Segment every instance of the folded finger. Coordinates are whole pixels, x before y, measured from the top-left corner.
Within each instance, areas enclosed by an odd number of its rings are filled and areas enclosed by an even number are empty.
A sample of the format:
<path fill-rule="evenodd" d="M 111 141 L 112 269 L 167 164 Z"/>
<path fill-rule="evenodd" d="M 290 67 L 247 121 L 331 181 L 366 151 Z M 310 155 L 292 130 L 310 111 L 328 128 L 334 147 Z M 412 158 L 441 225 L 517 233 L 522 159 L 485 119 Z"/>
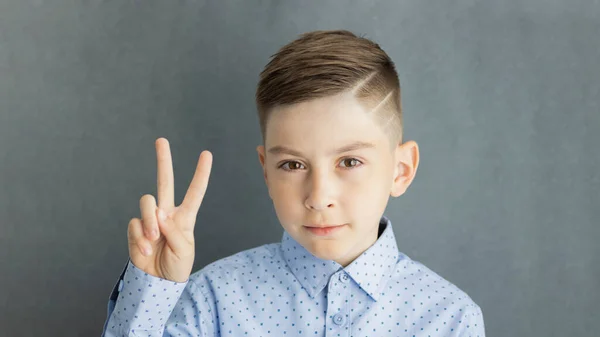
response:
<path fill-rule="evenodd" d="M 156 208 L 157 210 L 156 200 L 153 195 L 147 194 L 140 199 L 140 209 L 142 218 L 143 232 L 148 240 L 154 240 L 158 239 L 159 235 L 158 222 L 156 216 Z"/>
<path fill-rule="evenodd" d="M 133 218 L 130 222 L 128 226 L 128 240 L 132 250 L 134 246 L 140 251 L 142 255 L 147 256 L 152 253 L 152 247 L 148 239 L 144 236 L 143 229 L 142 220 L 137 218 Z"/>

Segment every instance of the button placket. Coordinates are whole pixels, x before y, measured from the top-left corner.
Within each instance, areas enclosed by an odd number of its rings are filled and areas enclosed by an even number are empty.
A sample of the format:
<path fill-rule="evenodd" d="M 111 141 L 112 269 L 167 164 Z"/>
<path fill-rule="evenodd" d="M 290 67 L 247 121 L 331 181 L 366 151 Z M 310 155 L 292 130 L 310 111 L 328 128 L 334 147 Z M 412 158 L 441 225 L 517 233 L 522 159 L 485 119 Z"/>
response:
<path fill-rule="evenodd" d="M 339 326 L 343 326 L 346 320 L 344 315 L 342 313 L 338 313 L 333 316 L 333 320 L 334 324 L 338 325 Z"/>
<path fill-rule="evenodd" d="M 350 278 L 343 270 L 331 276 L 328 291 L 328 298 L 326 314 L 328 318 L 327 323 L 328 329 L 334 331 L 341 336 L 347 337 L 349 322 L 349 318 L 347 314 L 348 309 L 348 299 L 350 295 L 350 289 L 346 286 Z"/>

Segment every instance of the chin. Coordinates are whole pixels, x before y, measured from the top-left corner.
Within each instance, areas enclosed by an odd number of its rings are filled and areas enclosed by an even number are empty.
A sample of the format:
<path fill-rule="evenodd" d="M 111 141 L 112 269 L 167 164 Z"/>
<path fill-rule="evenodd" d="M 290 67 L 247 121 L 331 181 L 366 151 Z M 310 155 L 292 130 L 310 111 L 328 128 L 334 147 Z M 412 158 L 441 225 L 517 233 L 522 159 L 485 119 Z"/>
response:
<path fill-rule="evenodd" d="M 341 245 L 337 244 L 332 241 L 321 241 L 319 242 L 312 242 L 308 243 L 308 247 L 304 247 L 318 258 L 326 260 L 338 260 L 345 255 L 345 251 Z"/>

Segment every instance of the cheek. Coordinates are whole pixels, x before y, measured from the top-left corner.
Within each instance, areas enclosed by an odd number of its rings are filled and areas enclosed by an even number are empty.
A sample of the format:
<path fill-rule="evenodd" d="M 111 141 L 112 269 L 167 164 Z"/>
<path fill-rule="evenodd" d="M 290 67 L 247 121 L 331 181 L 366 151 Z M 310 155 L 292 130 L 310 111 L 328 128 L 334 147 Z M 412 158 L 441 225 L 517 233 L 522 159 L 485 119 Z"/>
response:
<path fill-rule="evenodd" d="M 352 201 L 352 207 L 359 209 L 373 209 L 373 206 L 378 205 L 383 202 L 386 202 L 390 192 L 390 182 L 387 177 L 387 173 L 380 170 L 373 170 L 362 174 L 358 174 L 352 177 L 352 180 L 347 182 L 345 195 L 349 196 L 353 196 Z"/>
<path fill-rule="evenodd" d="M 275 173 L 275 175 L 269 178 L 269 190 L 276 212 L 282 221 L 286 221 L 287 218 L 295 216 L 294 215 L 302 205 L 300 192 L 302 187 L 296 182 L 290 177 L 281 176 L 281 173 Z"/>
<path fill-rule="evenodd" d="M 350 190 L 354 193 L 359 193 L 362 195 L 370 195 L 377 194 L 380 189 L 381 185 L 382 175 L 377 169 L 372 167 L 364 168 L 348 174 L 343 179 L 345 188 Z"/>
<path fill-rule="evenodd" d="M 294 196 L 293 195 L 297 193 L 299 186 L 298 179 L 294 179 L 294 177 L 290 177 L 285 175 L 280 172 L 274 172 L 269 179 L 269 188 L 272 194 L 278 198 L 284 200 Z"/>

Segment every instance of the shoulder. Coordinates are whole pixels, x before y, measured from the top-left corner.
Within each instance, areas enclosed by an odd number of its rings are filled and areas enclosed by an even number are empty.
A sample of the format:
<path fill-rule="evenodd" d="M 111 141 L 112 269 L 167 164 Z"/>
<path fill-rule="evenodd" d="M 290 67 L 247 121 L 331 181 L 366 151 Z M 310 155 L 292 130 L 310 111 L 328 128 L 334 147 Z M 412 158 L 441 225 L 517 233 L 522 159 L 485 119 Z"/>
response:
<path fill-rule="evenodd" d="M 238 275 L 244 275 L 247 273 L 252 273 L 263 265 L 269 263 L 277 254 L 280 243 L 268 243 L 260 246 L 245 250 L 239 252 L 219 259 L 207 265 L 190 276 L 190 280 L 199 285 L 216 280 L 232 280 L 232 277 Z"/>
<path fill-rule="evenodd" d="M 391 278 L 390 283 L 395 290 L 404 292 L 411 295 L 413 299 L 420 299 L 431 303 L 438 307 L 455 310 L 471 312 L 481 312 L 481 309 L 469 295 L 455 284 L 437 273 L 421 262 L 410 258 L 401 252 L 395 269 Z"/>

